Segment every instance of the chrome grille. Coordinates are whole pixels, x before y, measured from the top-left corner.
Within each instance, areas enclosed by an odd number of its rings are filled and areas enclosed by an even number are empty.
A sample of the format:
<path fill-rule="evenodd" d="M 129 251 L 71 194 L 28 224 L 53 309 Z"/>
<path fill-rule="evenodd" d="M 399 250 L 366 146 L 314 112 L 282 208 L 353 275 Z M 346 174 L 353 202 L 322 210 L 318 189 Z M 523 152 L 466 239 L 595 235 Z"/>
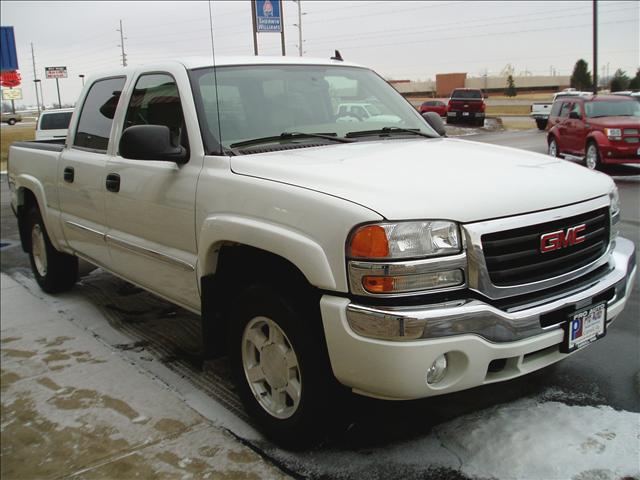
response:
<path fill-rule="evenodd" d="M 610 224 L 608 206 L 585 213 L 553 221 L 482 235 L 481 240 L 487 272 L 493 284 L 497 286 L 510 286 L 541 281 L 552 278 L 583 267 L 593 262 L 603 255 L 608 248 Z M 565 248 L 545 253 L 540 252 L 540 236 L 546 233 L 567 229 L 585 223 L 586 229 L 582 234 L 585 238 L 584 242 Z"/>

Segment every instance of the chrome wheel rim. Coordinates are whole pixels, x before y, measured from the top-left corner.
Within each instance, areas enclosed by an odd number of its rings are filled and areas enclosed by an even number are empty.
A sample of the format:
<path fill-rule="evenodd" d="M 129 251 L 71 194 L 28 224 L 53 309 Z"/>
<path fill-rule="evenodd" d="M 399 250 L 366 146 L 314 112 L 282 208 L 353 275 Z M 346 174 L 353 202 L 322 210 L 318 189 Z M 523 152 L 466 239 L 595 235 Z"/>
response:
<path fill-rule="evenodd" d="M 587 150 L 586 159 L 586 164 L 587 168 L 591 169 L 595 169 L 597 165 L 598 160 L 598 156 L 596 148 L 592 145 L 590 145 Z"/>
<path fill-rule="evenodd" d="M 270 318 L 260 316 L 252 319 L 245 328 L 242 338 L 242 359 L 245 376 L 252 392 L 260 406 L 271 415 L 280 419 L 290 418 L 296 411 L 300 403 L 302 383 L 300 366 L 295 352 L 290 341 L 280 327 Z"/>
<path fill-rule="evenodd" d="M 557 155 L 557 146 L 555 141 L 551 141 L 549 144 L 548 153 L 551 156 L 556 157 Z"/>
<path fill-rule="evenodd" d="M 33 226 L 31 234 L 31 247 L 34 263 L 38 274 L 42 277 L 46 276 L 47 270 L 46 248 L 45 244 L 44 233 L 40 225 L 37 224 Z"/>

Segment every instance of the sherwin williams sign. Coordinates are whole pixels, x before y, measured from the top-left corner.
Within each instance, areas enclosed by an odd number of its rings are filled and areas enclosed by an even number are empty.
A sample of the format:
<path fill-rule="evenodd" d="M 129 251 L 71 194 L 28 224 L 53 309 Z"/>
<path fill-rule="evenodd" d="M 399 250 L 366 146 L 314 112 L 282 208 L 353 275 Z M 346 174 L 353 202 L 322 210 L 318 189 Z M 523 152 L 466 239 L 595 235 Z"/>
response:
<path fill-rule="evenodd" d="M 255 0 L 256 16 L 256 32 L 273 32 L 280 33 L 282 29 L 281 0 Z"/>

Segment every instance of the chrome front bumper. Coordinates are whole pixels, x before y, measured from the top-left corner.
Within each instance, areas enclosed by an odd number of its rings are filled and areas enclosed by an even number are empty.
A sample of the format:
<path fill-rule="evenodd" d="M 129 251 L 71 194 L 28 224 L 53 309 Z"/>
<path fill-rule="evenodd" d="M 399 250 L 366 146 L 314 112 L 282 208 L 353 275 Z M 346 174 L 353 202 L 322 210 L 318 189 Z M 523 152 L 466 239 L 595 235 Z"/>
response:
<path fill-rule="evenodd" d="M 415 341 L 421 339 L 433 339 L 465 334 L 475 334 L 491 342 L 513 342 L 545 333 L 560 328 L 566 318 L 564 314 L 603 300 L 607 300 L 607 323 L 614 319 L 622 310 L 631 292 L 636 272 L 635 247 L 631 241 L 619 237 L 610 256 L 608 264 L 601 275 L 588 281 L 577 280 L 571 283 L 576 286 L 570 290 L 558 291 L 547 296 L 541 295 L 519 305 L 501 309 L 477 299 L 462 299 L 429 305 L 405 307 L 373 307 L 350 302 L 346 309 L 346 317 L 353 332 L 360 336 L 377 339 L 399 341 Z"/>

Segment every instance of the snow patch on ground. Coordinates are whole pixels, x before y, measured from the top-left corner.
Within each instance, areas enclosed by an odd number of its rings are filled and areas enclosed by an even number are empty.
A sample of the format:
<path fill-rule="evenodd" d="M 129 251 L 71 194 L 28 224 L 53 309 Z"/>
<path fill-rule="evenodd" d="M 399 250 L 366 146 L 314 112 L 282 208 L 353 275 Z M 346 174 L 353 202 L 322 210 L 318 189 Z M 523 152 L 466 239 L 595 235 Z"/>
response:
<path fill-rule="evenodd" d="M 458 456 L 462 462 L 461 471 L 470 477 L 539 480 L 569 479 L 582 480 L 592 479 L 612 480 L 624 477 L 640 475 L 638 455 L 640 451 L 640 414 L 616 410 L 606 406 L 571 406 L 558 402 L 541 402 L 535 399 L 524 399 L 508 405 L 503 405 L 462 417 L 438 427 L 437 431 L 444 445 Z"/>

